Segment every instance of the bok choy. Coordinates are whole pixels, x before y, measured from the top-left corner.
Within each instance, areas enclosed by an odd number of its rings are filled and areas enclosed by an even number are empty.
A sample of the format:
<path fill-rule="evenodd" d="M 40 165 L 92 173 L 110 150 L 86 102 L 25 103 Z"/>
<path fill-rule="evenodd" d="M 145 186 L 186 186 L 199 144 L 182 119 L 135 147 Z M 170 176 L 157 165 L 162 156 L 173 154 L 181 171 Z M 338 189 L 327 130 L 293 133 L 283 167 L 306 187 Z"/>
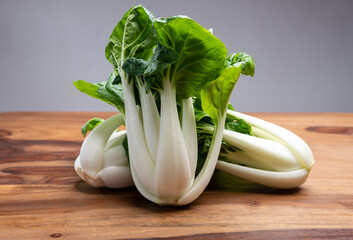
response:
<path fill-rule="evenodd" d="M 203 192 L 216 168 L 244 178 L 270 186 L 284 188 L 297 186 L 304 182 L 313 162 L 313 158 L 310 149 L 300 138 L 286 130 L 274 125 L 252 117 L 233 111 L 229 103 L 230 96 L 237 81 L 241 74 L 253 76 L 255 66 L 252 58 L 244 53 L 228 54 L 225 45 L 208 30 L 186 16 L 175 16 L 168 18 L 155 18 L 144 6 L 138 5 L 131 8 L 118 23 L 109 38 L 109 42 L 105 50 L 105 56 L 112 65 L 114 70 L 106 81 L 93 84 L 81 80 L 74 82 L 75 87 L 92 97 L 100 99 L 116 107 L 120 113 L 106 120 L 92 119 L 84 125 L 82 133 L 92 130 L 83 143 L 80 154 L 75 163 L 75 169 L 80 177 L 92 186 L 103 186 L 117 188 L 135 185 L 140 193 L 149 200 L 161 205 L 184 205 L 193 201 Z M 126 131 L 116 131 L 123 123 L 126 127 Z"/>

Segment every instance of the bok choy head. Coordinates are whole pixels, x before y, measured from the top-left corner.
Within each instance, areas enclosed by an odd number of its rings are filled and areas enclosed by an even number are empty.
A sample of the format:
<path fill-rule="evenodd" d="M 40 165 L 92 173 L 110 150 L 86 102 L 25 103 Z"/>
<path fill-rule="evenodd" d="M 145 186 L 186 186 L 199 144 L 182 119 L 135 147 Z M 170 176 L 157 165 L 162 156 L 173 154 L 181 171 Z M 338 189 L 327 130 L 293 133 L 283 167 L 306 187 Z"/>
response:
<path fill-rule="evenodd" d="M 227 64 L 227 50 L 223 43 L 206 29 L 190 18 L 183 16 L 177 16 L 166 19 L 162 18 L 157 19 L 147 10 L 141 6 L 135 6 L 128 11 L 112 32 L 106 51 L 106 56 L 114 67 L 116 74 L 120 75 L 124 98 L 124 113 L 129 149 L 130 167 L 134 182 L 138 190 L 148 199 L 158 204 L 179 205 L 188 204 L 200 195 L 209 181 L 216 165 L 221 143 L 225 117 L 229 99 L 234 86 L 244 66 L 242 64 L 234 65 Z M 212 145 L 206 157 L 205 162 L 199 174 L 195 178 L 198 144 L 196 124 L 193 103 L 193 98 L 197 95 L 201 95 L 202 107 L 204 111 L 210 115 L 215 127 L 212 137 Z"/>
<path fill-rule="evenodd" d="M 112 63 L 114 70 L 106 81 L 93 84 L 81 80 L 73 83 L 79 90 L 116 107 L 122 113 L 107 120 L 93 119 L 84 126 L 83 134 L 95 128 L 85 140 L 74 167 L 83 180 L 94 186 L 122 187 L 131 185 L 133 180 L 139 191 L 148 199 L 159 204 L 181 205 L 189 203 L 199 196 L 209 181 L 215 167 L 234 175 L 268 186 L 278 188 L 294 188 L 304 183 L 314 162 L 311 150 L 301 138 L 283 128 L 256 118 L 235 111 L 228 102 L 233 88 L 241 74 L 253 76 L 255 67 L 253 59 L 245 53 L 228 54 L 224 44 L 212 34 L 212 30 L 207 30 L 190 18 L 183 16 L 177 16 L 169 18 L 155 18 L 148 10 L 141 6 L 133 6 L 123 17 L 114 28 L 105 51 L 106 58 Z M 127 132 L 113 133 L 120 124 L 126 124 Z"/>
<path fill-rule="evenodd" d="M 109 38 L 109 42 L 105 50 L 105 56 L 115 69 L 107 81 L 95 84 L 91 84 L 81 80 L 73 83 L 78 89 L 93 97 L 98 98 L 116 107 L 122 114 L 126 128 L 129 162 L 132 178 L 137 189 L 148 199 L 160 205 L 182 205 L 190 203 L 200 195 L 208 184 L 216 165 L 221 146 L 224 126 L 230 96 L 240 74 L 254 75 L 254 63 L 250 56 L 242 53 L 227 55 L 227 50 L 223 43 L 208 30 L 186 16 L 176 16 L 169 18 L 156 18 L 145 8 L 140 5 L 131 8 L 118 23 Z M 198 156 L 198 137 L 195 116 L 194 101 L 199 96 L 203 112 L 208 115 L 214 127 L 210 135 L 210 148 L 204 156 L 204 161 L 196 175 Z M 110 145 L 107 136 L 118 126 L 112 125 L 109 131 L 97 131 L 113 121 L 106 120 L 93 130 L 90 135 L 96 136 L 92 142 L 97 141 L 104 150 L 104 144 Z M 81 149 L 80 164 L 93 175 L 101 168 L 102 163 L 90 168 L 89 156 L 94 156 L 87 146 Z M 98 154 L 101 160 L 103 149 Z"/>

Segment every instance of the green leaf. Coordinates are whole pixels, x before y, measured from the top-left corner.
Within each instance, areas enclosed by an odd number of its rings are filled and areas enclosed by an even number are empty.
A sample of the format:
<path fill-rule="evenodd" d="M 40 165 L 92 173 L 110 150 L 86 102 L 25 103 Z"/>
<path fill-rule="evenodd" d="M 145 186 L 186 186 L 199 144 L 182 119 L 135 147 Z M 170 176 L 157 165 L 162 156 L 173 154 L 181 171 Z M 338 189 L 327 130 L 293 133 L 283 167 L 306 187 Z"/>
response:
<path fill-rule="evenodd" d="M 196 98 L 195 103 L 195 113 L 198 118 L 198 124 L 201 130 L 204 125 L 210 124 L 217 128 L 222 122 L 222 120 L 225 120 L 225 129 L 251 135 L 251 126 L 241 119 L 236 118 L 226 114 L 227 109 L 234 109 L 232 105 L 228 102 L 233 89 L 241 73 L 246 74 L 253 74 L 253 68 L 254 66 L 253 61 L 248 60 L 252 58 L 246 54 L 242 55 L 235 54 L 230 56 L 225 60 L 224 69 L 220 76 L 215 80 L 206 84 L 202 90 L 200 98 L 203 111 L 208 115 L 200 113 L 200 103 L 199 98 Z M 211 146 L 211 135 L 202 131 L 198 131 L 198 157 L 197 172 L 200 171 L 201 166 L 203 166 L 205 159 Z M 225 142 L 222 143 L 221 151 L 225 152 L 232 151 L 238 151 L 239 149 Z M 213 122 L 209 122 L 211 118 Z"/>
<path fill-rule="evenodd" d="M 224 62 L 224 67 L 222 72 L 220 76 L 215 80 L 205 85 L 201 92 L 201 96 L 202 108 L 205 112 L 209 114 L 216 127 L 218 120 L 225 114 L 227 109 L 234 109 L 232 105 L 229 103 L 229 99 L 235 85 L 240 75 L 241 74 L 253 76 L 254 75 L 255 65 L 253 59 L 248 54 L 244 53 L 238 53 L 236 54 L 232 54 L 227 57 Z"/>
<path fill-rule="evenodd" d="M 252 131 L 251 125 L 250 125 L 245 121 L 243 119 L 239 119 L 229 115 L 226 116 L 225 129 L 241 133 L 249 135 L 251 135 Z"/>
<path fill-rule="evenodd" d="M 142 59 L 130 58 L 128 58 L 124 63 L 122 66 L 122 68 L 127 74 L 140 76 L 143 75 L 149 64 L 149 62 Z"/>
<path fill-rule="evenodd" d="M 245 53 L 235 53 L 237 54 L 232 54 L 230 55 L 226 58 L 225 67 L 241 67 L 241 74 L 245 75 L 254 76 L 255 68 L 254 60 L 253 60 L 251 56 Z"/>
<path fill-rule="evenodd" d="M 148 59 L 153 53 L 153 48 L 156 43 L 153 32 L 152 27 L 155 18 L 147 9 L 140 5 L 131 8 L 123 17 L 117 24 L 109 38 L 110 41 L 105 49 L 105 53 L 106 57 L 113 65 L 117 70 L 124 63 L 125 59 L 135 57 L 133 58 Z"/>
<path fill-rule="evenodd" d="M 231 103 L 229 103 L 228 108 L 230 110 L 236 111 L 235 110 Z"/>
<path fill-rule="evenodd" d="M 104 119 L 98 118 L 93 118 L 89 120 L 82 126 L 81 131 L 83 136 L 85 137 L 88 131 L 91 131 L 96 127 L 103 122 L 104 122 Z"/>
<path fill-rule="evenodd" d="M 195 119 L 197 123 L 198 124 L 207 123 L 212 125 L 213 124 L 208 114 L 202 110 L 201 102 L 201 98 L 200 95 L 197 95 L 194 99 L 194 105 Z"/>
<path fill-rule="evenodd" d="M 157 43 L 157 45 L 154 52 L 150 59 L 146 61 L 142 59 L 130 58 L 125 61 L 122 68 L 125 72 L 131 75 L 150 75 L 160 71 L 162 71 L 178 60 L 178 54 L 173 50 Z"/>
<path fill-rule="evenodd" d="M 215 126 L 217 126 L 219 122 L 225 114 L 228 107 L 229 99 L 235 85 L 239 77 L 241 70 L 239 67 L 229 67 L 223 71 L 221 75 L 215 80 L 210 82 L 205 85 L 201 92 L 201 96 L 202 108 L 211 118 Z"/>
<path fill-rule="evenodd" d="M 95 84 L 89 83 L 83 80 L 75 81 L 73 84 L 77 89 L 86 94 L 94 98 L 100 99 L 101 100 L 116 107 L 120 112 L 124 113 L 124 99 L 121 84 L 114 84 L 114 82 L 119 76 L 114 72 L 108 77 L 110 78 L 106 81 L 100 82 Z"/>
<path fill-rule="evenodd" d="M 159 43 L 174 50 L 179 56 L 178 61 L 172 64 L 170 74 L 170 80 L 175 84 L 178 99 L 184 99 L 196 95 L 204 85 L 205 83 L 214 79 L 218 76 L 223 66 L 224 60 L 227 55 L 227 50 L 223 43 L 208 31 L 193 20 L 184 16 L 178 16 L 167 19 L 157 19 L 154 25 Z"/>
<path fill-rule="evenodd" d="M 208 117 L 209 117 L 209 115 L 203 111 L 199 109 L 195 108 L 194 107 L 195 114 L 195 118 L 196 122 L 199 122 L 204 119 Z"/>
<path fill-rule="evenodd" d="M 121 52 L 121 48 L 117 47 L 113 42 L 109 42 L 106 47 L 105 50 L 105 56 L 108 61 L 113 65 L 115 69 L 118 69 L 119 65 L 117 64 L 121 62 L 120 60 Z"/>
<path fill-rule="evenodd" d="M 114 105 L 119 111 L 120 112 L 124 114 L 125 111 L 123 89 L 122 90 L 121 80 L 120 76 L 117 73 L 113 72 L 112 72 L 107 81 L 105 88 L 108 93 L 112 95 L 111 96 L 110 98 L 114 101 L 112 102 Z M 100 91 L 102 90 L 98 89 L 98 92 L 103 93 Z M 108 96 L 108 95 L 109 94 L 105 95 Z"/>
<path fill-rule="evenodd" d="M 160 44 L 158 44 L 155 49 L 155 51 L 150 60 L 149 59 L 149 64 L 147 68 L 144 73 L 145 75 L 149 75 L 159 71 L 161 71 L 165 69 L 171 65 L 173 63 L 177 61 L 179 56 L 177 52 L 170 48 L 168 48 Z"/>

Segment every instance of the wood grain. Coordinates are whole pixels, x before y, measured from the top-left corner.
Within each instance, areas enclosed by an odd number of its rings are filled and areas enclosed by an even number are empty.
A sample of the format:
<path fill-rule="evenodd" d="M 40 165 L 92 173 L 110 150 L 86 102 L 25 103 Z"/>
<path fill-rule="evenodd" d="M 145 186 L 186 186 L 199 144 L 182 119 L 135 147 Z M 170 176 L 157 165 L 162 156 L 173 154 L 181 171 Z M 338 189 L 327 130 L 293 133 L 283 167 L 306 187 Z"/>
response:
<path fill-rule="evenodd" d="M 0 239 L 154 239 L 158 238 L 173 239 L 353 239 L 353 113 L 253 113 L 253 115 L 280 125 L 294 132 L 303 138 L 312 148 L 316 162 L 308 180 L 302 187 L 290 190 L 277 190 L 260 186 L 217 171 L 206 191 L 192 204 L 182 207 L 160 207 L 144 199 L 134 187 L 126 189 L 116 190 L 90 187 L 78 178 L 73 169 L 73 163 L 78 154 L 83 139 L 79 129 L 85 121 L 93 117 L 107 118 L 115 113 L 33 112 L 15 112 L 13 113 L 0 113 Z"/>

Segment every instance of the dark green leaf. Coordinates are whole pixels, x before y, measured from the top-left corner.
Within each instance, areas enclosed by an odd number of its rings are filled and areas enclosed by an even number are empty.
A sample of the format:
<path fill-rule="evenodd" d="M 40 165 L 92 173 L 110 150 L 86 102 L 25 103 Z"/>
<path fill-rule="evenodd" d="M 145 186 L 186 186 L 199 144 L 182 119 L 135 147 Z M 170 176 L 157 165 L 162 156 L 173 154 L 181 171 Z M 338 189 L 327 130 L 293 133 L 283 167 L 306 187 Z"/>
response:
<path fill-rule="evenodd" d="M 179 55 L 173 49 L 169 48 L 166 47 L 160 44 L 159 43 L 156 47 L 155 51 L 150 60 L 149 59 L 149 64 L 146 69 L 144 73 L 145 75 L 149 75 L 159 71 L 161 71 L 165 69 L 178 60 Z"/>
<path fill-rule="evenodd" d="M 122 69 L 128 74 L 132 75 L 136 75 L 140 76 L 144 74 L 145 71 L 149 64 L 149 62 L 142 59 L 130 58 L 127 58 L 122 66 Z"/>
<path fill-rule="evenodd" d="M 249 124 L 242 119 L 239 119 L 229 115 L 226 116 L 225 129 L 241 133 L 249 135 L 251 135 L 252 132 L 251 127 Z"/>
<path fill-rule="evenodd" d="M 123 63 L 122 69 L 127 73 L 133 75 L 150 75 L 163 70 L 170 66 L 170 64 L 175 62 L 178 58 L 178 54 L 173 50 L 162 45 L 158 44 L 151 58 L 147 61 L 143 60 L 144 59 L 129 58 Z"/>

